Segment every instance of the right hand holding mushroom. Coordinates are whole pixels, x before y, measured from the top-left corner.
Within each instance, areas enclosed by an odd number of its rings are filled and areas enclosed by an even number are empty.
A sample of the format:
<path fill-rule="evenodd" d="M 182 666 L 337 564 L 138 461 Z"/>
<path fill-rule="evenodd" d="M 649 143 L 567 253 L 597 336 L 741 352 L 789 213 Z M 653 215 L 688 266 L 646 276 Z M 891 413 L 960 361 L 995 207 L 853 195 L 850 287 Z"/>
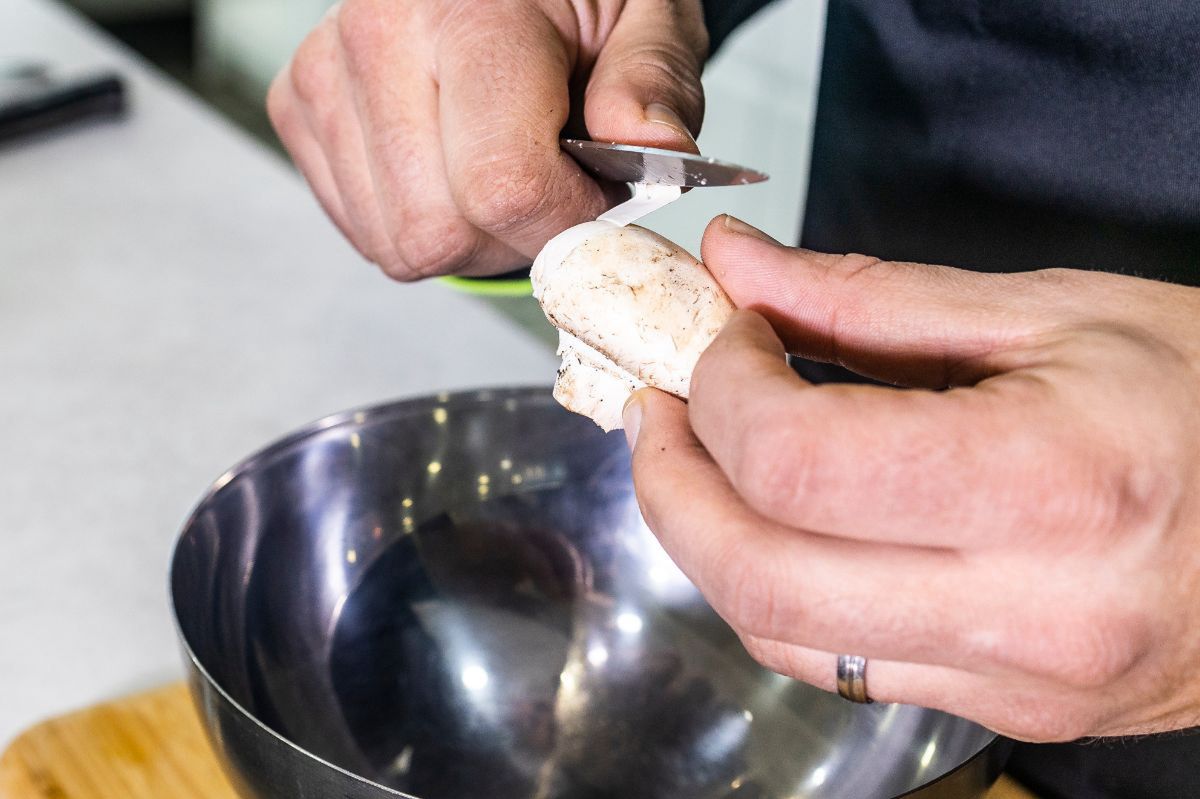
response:
<path fill-rule="evenodd" d="M 700 0 L 600 0 L 584 3 L 562 0 L 347 0 L 334 7 L 304 42 L 271 87 L 267 105 L 276 130 L 328 214 L 363 255 L 399 281 L 445 274 L 496 274 L 530 262 L 546 242 L 562 230 L 601 214 L 617 196 L 594 181 L 560 148 L 559 138 L 570 117 L 584 122 L 592 138 L 693 152 L 704 109 L 700 75 L 708 44 Z"/>
<path fill-rule="evenodd" d="M 1062 269 L 1002 275 L 790 249 L 728 217 L 711 223 L 702 246 L 705 264 L 739 308 L 695 367 L 688 404 L 663 392 L 642 389 L 625 412 L 638 498 L 647 522 L 670 553 L 763 664 L 832 691 L 838 652 L 867 657 L 867 689 L 875 700 L 925 705 L 967 717 L 1015 738 L 1046 741 L 1180 729 L 1200 723 L 1200 392 L 1200 289 L 1124 276 Z M 784 350 L 908 387 L 807 384 L 784 363 Z"/>

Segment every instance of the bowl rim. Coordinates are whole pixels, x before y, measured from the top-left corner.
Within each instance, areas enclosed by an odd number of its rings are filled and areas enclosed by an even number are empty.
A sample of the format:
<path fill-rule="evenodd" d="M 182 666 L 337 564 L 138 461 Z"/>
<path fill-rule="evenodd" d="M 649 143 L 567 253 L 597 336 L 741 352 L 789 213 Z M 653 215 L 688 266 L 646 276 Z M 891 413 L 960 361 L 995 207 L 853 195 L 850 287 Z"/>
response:
<path fill-rule="evenodd" d="M 360 425 L 371 419 L 457 401 L 489 402 L 499 397 L 506 399 L 524 399 L 537 398 L 554 403 L 550 387 L 542 383 L 450 391 L 443 391 L 357 406 L 320 417 L 275 439 L 244 457 L 220 474 L 193 505 L 179 527 L 170 551 L 167 573 L 167 592 L 172 624 L 189 664 L 206 684 L 244 720 L 249 722 L 277 742 L 319 765 L 333 770 L 363 785 L 403 799 L 437 799 L 409 794 L 389 787 L 337 765 L 297 744 L 267 725 L 229 694 L 204 666 L 183 631 L 175 599 L 174 574 L 184 537 L 205 507 L 223 490 L 243 474 L 301 442 L 349 423 Z M 953 768 L 890 799 L 903 799 L 919 793 L 963 770 L 1004 739 L 1000 734 L 969 721 L 988 733 L 980 747 Z M 205 732 L 212 745 L 209 728 L 205 724 Z"/>

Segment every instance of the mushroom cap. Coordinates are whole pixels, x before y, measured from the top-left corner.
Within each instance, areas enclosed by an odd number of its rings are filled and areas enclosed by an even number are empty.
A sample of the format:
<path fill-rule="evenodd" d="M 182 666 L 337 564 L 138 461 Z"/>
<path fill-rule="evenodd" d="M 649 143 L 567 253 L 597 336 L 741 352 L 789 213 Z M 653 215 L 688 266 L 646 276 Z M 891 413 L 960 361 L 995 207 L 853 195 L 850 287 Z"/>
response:
<path fill-rule="evenodd" d="M 549 242 L 536 259 L 531 274 L 535 295 L 547 317 L 561 331 L 559 354 L 564 357 L 555 394 L 569 409 L 587 414 L 608 430 L 620 426 L 620 409 L 630 392 L 648 385 L 686 399 L 694 365 L 735 309 L 731 301 L 704 266 L 681 247 L 653 232 L 637 226 L 620 226 L 607 222 L 591 222 L 570 229 Z"/>

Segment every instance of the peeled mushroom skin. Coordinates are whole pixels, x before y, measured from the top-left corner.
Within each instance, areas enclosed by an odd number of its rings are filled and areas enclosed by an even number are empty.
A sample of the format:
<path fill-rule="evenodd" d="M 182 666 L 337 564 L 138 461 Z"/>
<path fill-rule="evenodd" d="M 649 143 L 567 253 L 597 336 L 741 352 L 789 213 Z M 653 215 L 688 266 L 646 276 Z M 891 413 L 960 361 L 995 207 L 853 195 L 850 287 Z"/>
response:
<path fill-rule="evenodd" d="M 605 430 L 620 429 L 622 407 L 632 392 L 647 385 L 686 399 L 693 368 L 735 308 L 706 267 L 682 248 L 648 229 L 597 221 L 573 227 L 549 242 L 536 259 L 531 274 L 535 295 L 550 322 L 560 330 L 559 354 L 562 358 L 554 395 L 567 409 L 589 416 Z"/>
<path fill-rule="evenodd" d="M 563 359 L 557 375 L 553 394 L 556 400 L 569 410 L 589 417 L 607 432 L 623 427 L 622 413 L 625 401 L 632 393 L 647 385 L 618 367 L 586 344 L 561 329 L 558 353 Z"/>

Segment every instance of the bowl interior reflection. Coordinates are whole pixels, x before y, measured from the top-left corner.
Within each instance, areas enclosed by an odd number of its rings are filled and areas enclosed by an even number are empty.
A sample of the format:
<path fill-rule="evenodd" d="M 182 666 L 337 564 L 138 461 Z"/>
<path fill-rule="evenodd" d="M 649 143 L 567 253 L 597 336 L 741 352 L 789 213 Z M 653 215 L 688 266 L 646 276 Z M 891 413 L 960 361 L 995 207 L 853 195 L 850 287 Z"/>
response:
<path fill-rule="evenodd" d="M 378 783 L 425 799 L 522 798 L 862 797 L 899 795 L 950 771 L 984 747 L 994 736 L 963 720 L 907 706 L 857 706 L 761 669 L 668 558 L 641 521 L 630 485 L 628 455 L 621 434 L 604 436 L 585 419 L 565 413 L 541 390 L 457 395 L 389 406 L 339 418 L 268 449 L 231 473 L 198 509 L 181 538 L 172 573 L 172 591 L 182 636 L 199 664 L 230 697 L 271 729 L 324 760 Z"/>

